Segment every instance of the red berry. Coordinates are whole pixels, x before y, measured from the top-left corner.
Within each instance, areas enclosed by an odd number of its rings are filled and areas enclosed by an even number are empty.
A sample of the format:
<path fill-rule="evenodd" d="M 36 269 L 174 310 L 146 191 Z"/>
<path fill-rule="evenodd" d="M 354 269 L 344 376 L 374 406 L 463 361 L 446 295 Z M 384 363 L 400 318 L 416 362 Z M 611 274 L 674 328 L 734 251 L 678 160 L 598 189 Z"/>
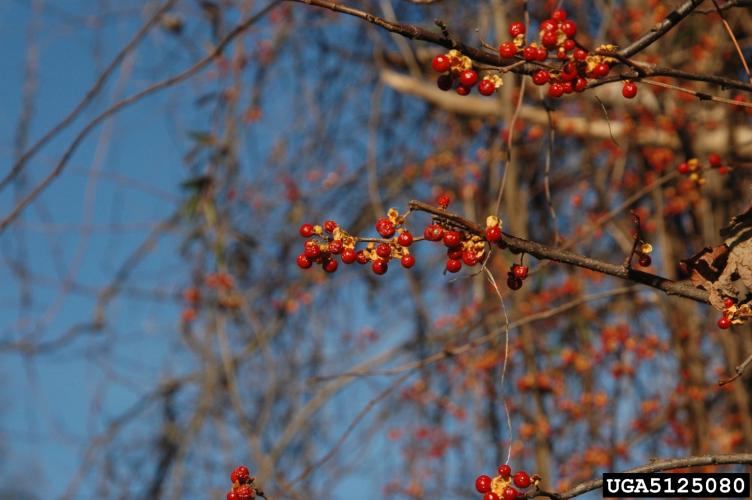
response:
<path fill-rule="evenodd" d="M 563 96 L 564 90 L 563 86 L 559 83 L 554 83 L 549 86 L 548 92 L 548 96 L 556 98 Z"/>
<path fill-rule="evenodd" d="M 513 38 L 521 34 L 525 34 L 526 30 L 525 25 L 521 22 L 514 22 L 509 25 L 508 31 L 509 35 Z"/>
<path fill-rule="evenodd" d="M 495 84 L 488 78 L 485 78 L 480 81 L 478 88 L 480 93 L 485 96 L 490 96 L 495 92 L 496 88 Z"/>
<path fill-rule="evenodd" d="M 450 272 L 451 273 L 455 273 L 459 271 L 461 269 L 462 265 L 462 261 L 457 259 L 448 259 L 446 265 L 446 270 Z"/>
<path fill-rule="evenodd" d="M 506 500 L 513 500 L 517 498 L 518 496 L 518 492 L 513 487 L 509 486 L 508 486 L 504 489 L 503 494 L 503 499 Z"/>
<path fill-rule="evenodd" d="M 465 265 L 469 266 L 473 266 L 477 264 L 478 259 L 474 251 L 470 250 L 464 250 L 462 253 L 462 261 Z"/>
<path fill-rule="evenodd" d="M 651 257 L 647 254 L 641 254 L 638 260 L 639 265 L 642 267 L 648 267 L 651 265 L 652 261 Z"/>
<path fill-rule="evenodd" d="M 526 471 L 518 471 L 514 476 L 513 480 L 515 485 L 520 488 L 525 488 L 529 487 L 532 481 Z"/>
<path fill-rule="evenodd" d="M 554 20 L 550 19 L 546 19 L 548 20 L 544 20 L 541 24 L 541 31 L 545 32 L 554 31 L 555 31 L 557 27 L 557 23 Z"/>
<path fill-rule="evenodd" d="M 459 247 L 455 247 L 449 248 L 447 250 L 447 259 L 461 260 L 463 251 L 461 247 L 457 246 Z"/>
<path fill-rule="evenodd" d="M 250 471 L 247 466 L 242 465 L 237 467 L 236 467 L 231 475 L 231 481 L 234 473 L 236 479 L 242 483 L 250 479 Z"/>
<path fill-rule="evenodd" d="M 337 227 L 338 226 L 336 222 L 332 220 L 328 220 L 324 222 L 323 226 L 324 230 L 332 234 Z"/>
<path fill-rule="evenodd" d="M 677 170 L 680 174 L 686 174 L 690 173 L 690 169 L 691 170 L 689 166 L 686 162 L 683 162 L 678 165 Z"/>
<path fill-rule="evenodd" d="M 502 231 L 499 225 L 495 226 L 489 227 L 486 230 L 486 239 L 490 242 L 496 242 L 501 240 L 502 236 Z"/>
<path fill-rule="evenodd" d="M 385 243 L 380 243 L 376 248 L 376 254 L 380 257 L 384 259 L 388 259 L 391 255 L 391 248 L 389 244 Z"/>
<path fill-rule="evenodd" d="M 548 53 L 547 49 L 546 48 L 541 46 L 542 47 L 537 47 L 537 49 L 536 60 L 540 61 L 544 61 L 547 59 Z"/>
<path fill-rule="evenodd" d="M 324 260 L 323 265 L 324 270 L 329 273 L 333 273 L 337 270 L 338 264 L 336 260 L 332 258 L 331 258 Z"/>
<path fill-rule="evenodd" d="M 557 45 L 558 37 L 556 31 L 545 31 L 542 36 L 541 39 L 542 44 L 546 47 L 551 48 L 555 47 Z"/>
<path fill-rule="evenodd" d="M 622 95 L 626 98 L 630 99 L 635 97 L 637 93 L 637 87 L 635 83 L 628 81 L 624 83 L 622 90 Z"/>
<path fill-rule="evenodd" d="M 329 241 L 328 249 L 330 253 L 335 254 L 339 254 L 343 249 L 343 243 L 341 239 L 335 239 L 330 242 Z"/>
<path fill-rule="evenodd" d="M 731 327 L 732 323 L 730 319 L 724 315 L 717 322 L 717 326 L 722 329 L 727 329 Z"/>
<path fill-rule="evenodd" d="M 574 59 L 578 61 L 584 61 L 586 60 L 588 55 L 587 51 L 586 51 L 582 49 L 578 48 L 574 50 L 573 55 Z"/>
<path fill-rule="evenodd" d="M 537 60 L 538 56 L 538 51 L 536 47 L 531 46 L 527 46 L 523 49 L 522 53 L 523 57 L 526 61 L 532 61 Z"/>
<path fill-rule="evenodd" d="M 301 225 L 299 230 L 299 234 L 304 237 L 310 237 L 314 232 L 314 226 L 310 224 L 304 224 L 302 225 Z"/>
<path fill-rule="evenodd" d="M 735 299 L 728 297 L 727 296 L 724 300 L 723 304 L 724 308 L 728 309 L 735 305 L 736 302 Z"/>
<path fill-rule="evenodd" d="M 571 51 L 575 49 L 576 45 L 575 41 L 571 39 L 566 39 L 564 42 L 563 46 L 566 51 Z"/>
<path fill-rule="evenodd" d="M 368 258 L 364 251 L 362 250 L 361 250 L 357 252 L 357 262 L 362 265 L 367 263 L 368 262 Z"/>
<path fill-rule="evenodd" d="M 574 91 L 574 87 L 571 81 L 567 81 L 562 84 L 563 90 L 565 94 L 570 94 Z"/>
<path fill-rule="evenodd" d="M 243 485 L 236 489 L 235 493 L 237 496 L 238 500 L 249 500 L 255 498 L 255 492 L 252 487 L 247 485 Z"/>
<path fill-rule="evenodd" d="M 565 35 L 570 38 L 574 37 L 577 31 L 577 26 L 575 22 L 571 20 L 566 20 L 561 23 L 560 28 Z"/>
<path fill-rule="evenodd" d="M 377 260 L 373 262 L 372 267 L 373 272 L 378 275 L 382 275 L 386 273 L 388 269 L 388 265 L 386 261 L 382 260 Z"/>
<path fill-rule="evenodd" d="M 712 167 L 718 167 L 721 165 L 722 161 L 720 156 L 716 153 L 713 153 L 709 154 L 708 159 L 709 162 Z"/>
<path fill-rule="evenodd" d="M 491 485 L 492 479 L 487 475 L 480 475 L 476 478 L 475 485 L 475 489 L 480 493 L 486 493 L 491 491 Z"/>
<path fill-rule="evenodd" d="M 548 71 L 543 70 L 539 70 L 534 73 L 533 78 L 533 82 L 537 85 L 543 85 L 548 82 L 550 78 L 550 73 L 549 75 Z"/>
<path fill-rule="evenodd" d="M 346 264 L 350 264 L 356 261 L 357 259 L 357 254 L 355 250 L 350 248 L 345 248 L 342 252 L 341 256 L 342 262 Z"/>
<path fill-rule="evenodd" d="M 528 266 L 514 264 L 512 267 L 512 272 L 515 278 L 519 278 L 519 279 L 523 280 L 527 277 L 528 273 Z"/>
<path fill-rule="evenodd" d="M 568 59 L 567 58 L 566 50 L 563 47 L 559 47 L 556 54 L 557 59 L 562 60 Z"/>
<path fill-rule="evenodd" d="M 402 256 L 401 261 L 402 266 L 405 268 L 409 268 L 413 267 L 415 263 L 415 259 L 413 255 L 409 254 Z"/>
<path fill-rule="evenodd" d="M 597 78 L 602 78 L 606 76 L 607 76 L 610 71 L 610 66 L 609 68 L 608 64 L 602 63 L 598 63 L 593 69 L 592 74 Z"/>
<path fill-rule="evenodd" d="M 376 230 L 381 236 L 385 238 L 389 238 L 393 236 L 395 232 L 395 227 L 392 221 L 387 218 L 380 218 L 376 224 Z"/>
<path fill-rule="evenodd" d="M 506 59 L 511 58 L 517 54 L 517 48 L 513 42 L 509 41 L 508 42 L 504 42 L 500 44 L 499 49 L 499 53 L 501 58 Z"/>
<path fill-rule="evenodd" d="M 457 231 L 445 231 L 443 238 L 444 245 L 448 247 L 454 247 L 458 246 L 461 242 L 462 238 L 461 239 L 461 234 Z"/>
<path fill-rule="evenodd" d="M 411 233 L 410 232 L 405 230 L 399 234 L 398 239 L 397 237 L 398 244 L 404 247 L 407 247 L 411 245 L 413 241 L 413 237 Z"/>
<path fill-rule="evenodd" d="M 442 239 L 444 234 L 443 228 L 436 224 L 430 224 L 425 228 L 424 232 L 424 236 L 426 240 L 433 241 L 438 241 Z"/>
<path fill-rule="evenodd" d="M 239 498 L 234 490 L 229 492 L 228 492 L 226 496 L 226 500 L 239 500 Z"/>
<path fill-rule="evenodd" d="M 321 253 L 319 245 L 315 242 L 311 242 L 311 244 L 306 244 L 304 248 L 304 255 L 310 259 L 318 257 Z"/>
<path fill-rule="evenodd" d="M 575 82 L 574 86 L 574 90 L 577 92 L 581 92 L 585 90 L 587 86 L 587 80 L 584 78 L 578 78 Z"/>
<path fill-rule="evenodd" d="M 517 278 L 512 274 L 508 274 L 507 282 L 507 286 L 512 290 L 517 290 L 521 288 L 523 283 L 521 279 Z"/>
<path fill-rule="evenodd" d="M 501 477 L 505 479 L 509 478 L 511 474 L 511 467 L 507 464 L 503 464 L 498 467 L 498 472 Z"/>
<path fill-rule="evenodd" d="M 557 9 L 552 13 L 551 18 L 556 21 L 560 22 L 565 20 L 567 16 L 565 11 L 562 9 Z"/>
<path fill-rule="evenodd" d="M 461 96 L 465 96 L 470 94 L 471 90 L 471 88 L 463 85 L 458 85 L 455 90 L 456 93 Z"/>
<path fill-rule="evenodd" d="M 443 209 L 445 209 L 449 205 L 451 201 L 451 197 L 448 194 L 444 193 L 437 196 L 436 201 L 437 205 Z"/>
<path fill-rule="evenodd" d="M 500 500 L 499 496 L 496 493 L 492 492 L 488 492 L 483 496 L 483 500 Z"/>
<path fill-rule="evenodd" d="M 459 79 L 461 84 L 467 87 L 472 87 L 477 83 L 478 79 L 478 73 L 472 69 L 468 69 L 460 73 Z"/>
<path fill-rule="evenodd" d="M 439 54 L 433 59 L 432 66 L 435 71 L 441 73 L 448 71 L 451 67 L 451 61 L 449 57 L 443 54 Z"/>
<path fill-rule="evenodd" d="M 453 84 L 453 80 L 451 76 L 447 74 L 445 74 L 438 77 L 437 82 L 437 86 L 440 90 L 447 91 L 451 89 Z"/>

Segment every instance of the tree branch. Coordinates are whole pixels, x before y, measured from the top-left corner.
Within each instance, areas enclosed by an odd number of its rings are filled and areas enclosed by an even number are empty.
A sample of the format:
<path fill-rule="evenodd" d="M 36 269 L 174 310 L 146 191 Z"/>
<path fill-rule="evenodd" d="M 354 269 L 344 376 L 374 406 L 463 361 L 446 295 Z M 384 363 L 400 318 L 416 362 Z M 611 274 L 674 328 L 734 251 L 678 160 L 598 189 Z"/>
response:
<path fill-rule="evenodd" d="M 643 50 L 667 33 L 704 1 L 702 0 L 689 0 L 667 15 L 667 17 L 653 27 L 650 31 L 628 46 L 619 51 L 620 56 L 629 57 Z"/>
<path fill-rule="evenodd" d="M 548 246 L 532 241 L 520 238 L 505 233 L 501 244 L 515 251 L 527 253 L 541 260 L 548 260 L 573 265 L 655 288 L 663 291 L 669 295 L 674 295 L 694 300 L 699 302 L 708 303 L 708 295 L 707 291 L 694 287 L 691 283 L 683 281 L 675 281 L 656 275 L 628 268 L 621 265 L 614 264 L 583 256 L 570 251 Z M 485 232 L 483 227 L 458 215 L 420 201 L 413 200 L 409 204 L 410 209 L 430 213 L 438 218 L 449 222 L 473 234 L 484 236 Z"/>

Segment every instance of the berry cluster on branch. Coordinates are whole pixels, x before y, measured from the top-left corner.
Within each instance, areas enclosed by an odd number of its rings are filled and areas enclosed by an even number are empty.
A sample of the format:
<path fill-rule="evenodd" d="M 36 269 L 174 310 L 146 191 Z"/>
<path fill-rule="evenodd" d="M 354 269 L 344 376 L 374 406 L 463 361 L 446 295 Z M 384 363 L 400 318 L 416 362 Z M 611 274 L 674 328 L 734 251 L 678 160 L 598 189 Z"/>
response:
<path fill-rule="evenodd" d="M 521 470 L 512 475 L 512 468 L 507 464 L 503 464 L 498 467 L 498 475 L 492 478 L 487 475 L 481 475 L 476 478 L 475 487 L 478 492 L 484 494 L 483 500 L 514 500 L 520 498 L 525 498 L 524 490 L 528 489 L 531 485 L 535 485 L 540 481 L 540 477 L 536 475 L 530 476 L 526 471 Z"/>
<path fill-rule="evenodd" d="M 238 466 L 231 472 L 230 477 L 232 484 L 232 489 L 226 494 L 226 500 L 250 500 L 255 499 L 257 495 L 263 497 L 263 493 L 261 492 L 254 486 L 255 478 L 251 476 L 248 467 L 244 466 Z"/>

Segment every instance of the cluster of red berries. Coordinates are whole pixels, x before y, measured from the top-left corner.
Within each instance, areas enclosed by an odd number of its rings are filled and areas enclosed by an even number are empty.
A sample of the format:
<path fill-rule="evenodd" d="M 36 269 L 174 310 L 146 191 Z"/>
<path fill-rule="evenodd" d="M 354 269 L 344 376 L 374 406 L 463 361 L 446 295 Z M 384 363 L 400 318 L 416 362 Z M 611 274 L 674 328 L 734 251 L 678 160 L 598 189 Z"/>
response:
<path fill-rule="evenodd" d="M 524 265 L 514 263 L 510 269 L 507 274 L 507 286 L 512 290 L 519 290 L 522 286 L 524 280 L 528 275 L 528 267 Z"/>
<path fill-rule="evenodd" d="M 239 466 L 234 469 L 230 475 L 230 477 L 232 484 L 232 489 L 226 494 L 226 500 L 247 500 L 254 499 L 259 492 L 257 490 L 253 485 L 255 478 L 250 475 L 249 469 L 245 466 Z"/>
<path fill-rule="evenodd" d="M 502 80 L 497 74 L 486 74 L 482 78 L 474 68 L 471 59 L 456 50 L 452 50 L 447 53 L 435 56 L 432 62 L 432 67 L 437 73 L 442 73 L 437 80 L 437 86 L 442 90 L 447 91 L 454 87 L 457 94 L 464 96 L 469 94 L 474 86 L 477 84 L 479 93 L 485 96 L 491 96 L 502 84 Z"/>
<path fill-rule="evenodd" d="M 498 467 L 498 475 L 492 478 L 487 475 L 481 475 L 476 478 L 475 484 L 476 490 L 480 493 L 484 494 L 483 500 L 511 500 L 524 497 L 524 493 L 515 488 L 514 486 L 523 490 L 528 488 L 534 483 L 535 477 L 531 478 L 528 473 L 522 470 L 518 471 L 512 477 L 512 470 L 509 465 L 503 464 Z"/>
<path fill-rule="evenodd" d="M 736 304 L 736 300 L 727 296 L 723 301 L 724 311 L 721 317 L 717 322 L 717 326 L 722 329 L 729 329 L 732 325 L 732 321 L 730 316 L 733 315 Z"/>
<path fill-rule="evenodd" d="M 355 251 L 358 239 L 345 232 L 334 220 L 325 221 L 323 225 L 302 224 L 299 231 L 301 236 L 308 238 L 305 243 L 303 253 L 297 257 L 297 265 L 303 269 L 308 269 L 315 263 L 320 263 L 326 272 L 334 272 L 338 269 L 337 255 L 344 264 L 358 263 L 363 265 L 371 261 L 373 272 L 379 276 L 387 272 L 389 259 L 398 258 L 404 268 L 414 267 L 415 259 L 408 249 L 413 243 L 413 236 L 404 226 L 404 218 L 394 209 L 390 209 L 387 216 L 378 219 L 375 227 L 382 239 L 374 239 L 368 243 L 367 248 Z"/>
<path fill-rule="evenodd" d="M 702 174 L 702 169 L 717 169 L 719 174 L 724 175 L 731 171 L 731 167 L 724 165 L 720 156 L 716 153 L 712 153 L 708 155 L 708 167 L 703 167 L 697 158 L 693 158 L 681 163 L 677 166 L 677 170 L 680 174 L 688 176 L 691 181 L 700 186 L 704 185 L 706 181 Z"/>

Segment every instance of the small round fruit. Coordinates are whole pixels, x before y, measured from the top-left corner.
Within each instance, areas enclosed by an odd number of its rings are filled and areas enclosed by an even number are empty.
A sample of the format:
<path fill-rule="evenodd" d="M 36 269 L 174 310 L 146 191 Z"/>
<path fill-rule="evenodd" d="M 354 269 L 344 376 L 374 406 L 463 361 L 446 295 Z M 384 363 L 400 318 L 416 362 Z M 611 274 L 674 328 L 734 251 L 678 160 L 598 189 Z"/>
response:
<path fill-rule="evenodd" d="M 515 37 L 522 34 L 525 34 L 526 30 L 524 23 L 520 22 L 514 22 L 509 25 L 508 31 L 510 36 L 514 38 Z"/>
<path fill-rule="evenodd" d="M 562 9 L 557 9 L 552 13 L 551 18 L 552 19 L 556 21 L 560 22 L 565 20 L 567 16 L 565 11 Z"/>
<path fill-rule="evenodd" d="M 451 76 L 447 74 L 445 74 L 438 77 L 437 82 L 437 87 L 443 91 L 447 91 L 451 89 L 453 84 L 453 80 Z"/>
<path fill-rule="evenodd" d="M 455 90 L 456 93 L 461 96 L 466 96 L 470 94 L 471 90 L 471 88 L 463 85 L 458 85 Z"/>
<path fill-rule="evenodd" d="M 355 250 L 351 248 L 346 248 L 342 251 L 341 256 L 342 262 L 346 264 L 350 264 L 354 263 L 357 259 L 357 254 Z"/>
<path fill-rule="evenodd" d="M 425 227 L 424 234 L 424 238 L 430 241 L 438 241 L 442 239 L 444 234 L 443 228 L 436 224 L 431 224 Z"/>
<path fill-rule="evenodd" d="M 514 264 L 512 267 L 512 272 L 515 278 L 519 278 L 519 279 L 523 280 L 527 277 L 528 273 L 528 266 Z"/>
<path fill-rule="evenodd" d="M 571 51 L 575 49 L 576 45 L 575 41 L 571 39 L 566 39 L 563 44 L 563 48 L 567 51 Z"/>
<path fill-rule="evenodd" d="M 461 234 L 457 231 L 445 231 L 443 238 L 444 245 L 451 248 L 460 245 L 461 241 Z"/>
<path fill-rule="evenodd" d="M 413 238 L 412 234 L 408 231 L 403 231 L 403 232 L 399 234 L 398 239 L 397 237 L 398 244 L 404 247 L 409 247 L 413 242 Z"/>
<path fill-rule="evenodd" d="M 377 260 L 373 262 L 372 267 L 373 272 L 378 275 L 382 275 L 386 273 L 388 269 L 388 265 L 386 261 L 382 260 Z"/>
<path fill-rule="evenodd" d="M 638 260 L 639 265 L 642 267 L 648 267 L 651 265 L 652 261 L 650 255 L 646 254 L 641 254 Z"/>
<path fill-rule="evenodd" d="M 548 56 L 548 52 L 546 48 L 542 46 L 538 47 L 537 46 L 537 50 L 536 59 L 538 61 L 544 61 L 546 60 Z"/>
<path fill-rule="evenodd" d="M 320 247 L 314 242 L 314 243 L 309 245 L 305 245 L 304 250 L 304 255 L 310 259 L 311 259 L 315 258 L 319 256 L 321 252 Z"/>
<path fill-rule="evenodd" d="M 488 96 L 492 95 L 495 92 L 496 88 L 495 84 L 488 78 L 483 78 L 478 85 L 478 89 L 481 95 Z"/>
<path fill-rule="evenodd" d="M 472 87 L 477 83 L 478 79 L 478 73 L 472 69 L 468 69 L 460 73 L 459 79 L 461 84 L 467 87 Z"/>
<path fill-rule="evenodd" d="M 574 37 L 577 32 L 577 26 L 575 22 L 571 20 L 564 20 L 560 26 L 561 30 L 566 36 L 570 38 Z"/>
<path fill-rule="evenodd" d="M 519 290 L 522 286 L 523 283 L 521 279 L 517 278 L 510 274 L 507 279 L 507 286 L 512 290 Z"/>
<path fill-rule="evenodd" d="M 722 329 L 727 329 L 731 327 L 732 323 L 730 319 L 724 315 L 717 322 L 717 326 Z"/>
<path fill-rule="evenodd" d="M 255 494 L 254 490 L 251 486 L 245 485 L 241 486 L 234 491 L 237 496 L 238 500 L 250 500 L 255 498 Z"/>
<path fill-rule="evenodd" d="M 449 57 L 444 54 L 439 54 L 433 59 L 432 64 L 433 69 L 437 72 L 442 73 L 448 71 L 451 67 L 451 61 Z"/>
<path fill-rule="evenodd" d="M 500 44 L 499 49 L 499 53 L 501 58 L 506 59 L 511 58 L 515 56 L 517 52 L 517 47 L 513 42 L 504 42 Z"/>
<path fill-rule="evenodd" d="M 496 493 L 492 492 L 488 492 L 483 496 L 483 500 L 501 500 L 499 496 Z"/>
<path fill-rule="evenodd" d="M 724 308 L 728 309 L 735 305 L 736 302 L 735 299 L 728 297 L 727 296 L 724 300 L 723 304 Z"/>
<path fill-rule="evenodd" d="M 480 493 L 486 493 L 491 491 L 491 485 L 492 479 L 487 475 L 480 475 L 476 478 L 475 485 L 475 489 Z"/>
<path fill-rule="evenodd" d="M 512 469 L 511 468 L 508 464 L 503 464 L 498 467 L 498 472 L 501 477 L 505 479 L 507 479 L 510 477 Z"/>
<path fill-rule="evenodd" d="M 451 198 L 448 194 L 444 193 L 441 194 L 436 197 L 436 202 L 439 207 L 446 210 L 447 206 L 451 203 Z"/>
<path fill-rule="evenodd" d="M 324 222 L 323 226 L 324 230 L 332 234 L 337 227 L 338 226 L 336 222 L 332 220 L 328 220 Z"/>
<path fill-rule="evenodd" d="M 446 265 L 446 270 L 451 273 L 456 273 L 461 269 L 462 265 L 462 261 L 457 259 L 448 259 Z"/>
<path fill-rule="evenodd" d="M 571 81 L 567 81 L 562 84 L 563 90 L 565 94 L 570 94 L 574 91 L 574 87 Z"/>
<path fill-rule="evenodd" d="M 691 170 L 689 166 L 686 162 L 681 162 L 677 167 L 677 171 L 681 174 L 689 174 Z"/>
<path fill-rule="evenodd" d="M 558 37 L 556 31 L 545 31 L 541 38 L 541 42 L 544 46 L 548 48 L 552 48 L 556 46 L 558 41 Z"/>
<path fill-rule="evenodd" d="M 506 500 L 513 500 L 517 499 L 518 495 L 518 491 L 512 487 L 508 486 L 504 489 L 503 494 L 503 499 Z"/>
<path fill-rule="evenodd" d="M 391 255 L 391 248 L 389 244 L 385 243 L 380 243 L 376 248 L 376 254 L 380 257 L 384 259 L 388 259 Z"/>
<path fill-rule="evenodd" d="M 602 63 L 598 63 L 593 69 L 592 74 L 597 78 L 602 78 L 606 76 L 607 76 L 610 71 L 610 68 L 608 64 Z"/>
<path fill-rule="evenodd" d="M 494 226 L 486 228 L 486 237 L 487 241 L 492 242 L 496 242 L 501 240 L 502 236 L 502 231 L 499 225 Z"/>
<path fill-rule="evenodd" d="M 328 249 L 330 253 L 334 254 L 338 254 L 342 252 L 343 250 L 343 243 L 341 239 L 335 239 L 330 242 L 329 241 Z"/>
<path fill-rule="evenodd" d="M 357 262 L 362 265 L 366 264 L 369 260 L 367 256 L 363 250 L 361 250 L 357 252 L 356 257 Z"/>
<path fill-rule="evenodd" d="M 722 162 L 721 156 L 716 153 L 712 153 L 708 155 L 708 162 L 710 163 L 711 167 L 717 167 L 721 166 Z"/>
<path fill-rule="evenodd" d="M 465 265 L 469 266 L 473 266 L 477 264 L 478 259 L 474 251 L 470 250 L 464 250 L 462 253 L 462 261 Z"/>
<path fill-rule="evenodd" d="M 394 234 L 396 230 L 393 222 L 387 218 L 380 218 L 376 224 L 376 230 L 382 237 L 387 238 L 391 238 Z"/>
<path fill-rule="evenodd" d="M 577 92 L 582 92 L 586 89 L 587 85 L 587 80 L 584 78 L 577 78 L 574 85 L 574 90 Z"/>
<path fill-rule="evenodd" d="M 306 223 L 301 225 L 299 230 L 299 234 L 304 237 L 310 237 L 314 232 L 314 226 Z"/>
<path fill-rule="evenodd" d="M 523 57 L 526 61 L 534 61 L 538 59 L 538 51 L 536 47 L 531 46 L 527 46 L 523 49 L 522 53 Z"/>
<path fill-rule="evenodd" d="M 242 465 L 237 467 L 233 471 L 236 477 L 241 483 L 250 479 L 250 471 L 247 466 Z"/>
<path fill-rule="evenodd" d="M 635 83 L 630 81 L 628 81 L 623 84 L 622 93 L 623 97 L 630 99 L 634 98 L 637 94 L 637 87 Z"/>
<path fill-rule="evenodd" d="M 548 93 L 550 97 L 558 98 L 562 96 L 564 92 L 564 87 L 559 83 L 554 83 L 549 86 Z"/>
<path fill-rule="evenodd" d="M 539 70 L 534 73 L 533 78 L 534 83 L 539 86 L 548 83 L 550 76 L 549 72 L 545 70 Z"/>
<path fill-rule="evenodd" d="M 326 259 L 323 263 L 323 267 L 326 272 L 331 273 L 335 272 L 337 270 L 338 264 L 336 260 L 332 258 L 328 258 L 330 259 Z"/>
<path fill-rule="evenodd" d="M 515 485 L 520 488 L 526 488 L 530 486 L 532 481 L 526 471 L 519 471 L 514 475 L 513 480 Z"/>
<path fill-rule="evenodd" d="M 226 496 L 226 500 L 239 500 L 240 498 L 234 490 L 229 492 L 228 492 Z"/>
<path fill-rule="evenodd" d="M 554 20 L 550 19 L 546 19 L 548 20 L 544 20 L 541 24 L 541 31 L 545 32 L 554 31 L 555 31 L 557 27 L 557 23 Z"/>
<path fill-rule="evenodd" d="M 401 264 L 404 268 L 408 268 L 408 269 L 414 266 L 415 262 L 415 258 L 412 254 L 408 254 L 401 257 Z"/>

